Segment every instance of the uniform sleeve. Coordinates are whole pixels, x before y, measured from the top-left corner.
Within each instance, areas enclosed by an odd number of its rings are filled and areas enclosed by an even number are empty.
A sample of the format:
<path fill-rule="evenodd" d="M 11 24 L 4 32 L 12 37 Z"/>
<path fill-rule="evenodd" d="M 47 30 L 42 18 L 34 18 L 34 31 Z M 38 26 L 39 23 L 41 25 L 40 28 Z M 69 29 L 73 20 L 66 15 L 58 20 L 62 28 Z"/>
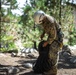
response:
<path fill-rule="evenodd" d="M 49 28 L 49 35 L 47 40 L 50 45 L 56 38 L 56 33 L 57 35 L 56 30 L 55 23 L 53 23 Z"/>

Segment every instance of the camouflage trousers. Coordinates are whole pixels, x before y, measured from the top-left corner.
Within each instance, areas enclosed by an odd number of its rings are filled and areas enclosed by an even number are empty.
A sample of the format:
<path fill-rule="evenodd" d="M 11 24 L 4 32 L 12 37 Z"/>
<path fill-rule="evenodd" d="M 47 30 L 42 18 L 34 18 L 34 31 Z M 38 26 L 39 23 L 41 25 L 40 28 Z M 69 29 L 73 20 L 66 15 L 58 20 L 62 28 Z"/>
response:
<path fill-rule="evenodd" d="M 58 56 L 58 52 L 60 48 L 59 49 L 59 45 L 55 40 L 50 46 L 49 44 L 45 47 L 43 47 L 43 43 L 46 41 L 42 41 L 39 45 L 39 56 L 34 67 L 33 68 L 34 72 L 37 73 L 43 73 L 43 75 L 56 75 L 57 73 L 57 68 Z"/>
<path fill-rule="evenodd" d="M 52 66 L 52 68 L 48 71 L 43 73 L 45 74 L 42 75 L 57 75 L 57 66 Z"/>
<path fill-rule="evenodd" d="M 59 56 L 58 51 L 59 53 L 60 48 L 61 48 L 57 41 L 54 41 L 49 47 L 49 57 L 51 61 L 52 65 L 49 71 L 45 72 L 44 71 L 44 75 L 57 75 L 57 67 Z"/>

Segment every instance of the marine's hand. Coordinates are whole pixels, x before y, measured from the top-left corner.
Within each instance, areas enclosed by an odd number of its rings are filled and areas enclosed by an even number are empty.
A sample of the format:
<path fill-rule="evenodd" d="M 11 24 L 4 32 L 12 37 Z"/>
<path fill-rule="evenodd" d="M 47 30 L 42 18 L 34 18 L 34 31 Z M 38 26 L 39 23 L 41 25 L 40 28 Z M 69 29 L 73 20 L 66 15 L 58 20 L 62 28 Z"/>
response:
<path fill-rule="evenodd" d="M 47 40 L 45 43 L 44 41 L 43 47 L 46 47 L 48 44 Z"/>

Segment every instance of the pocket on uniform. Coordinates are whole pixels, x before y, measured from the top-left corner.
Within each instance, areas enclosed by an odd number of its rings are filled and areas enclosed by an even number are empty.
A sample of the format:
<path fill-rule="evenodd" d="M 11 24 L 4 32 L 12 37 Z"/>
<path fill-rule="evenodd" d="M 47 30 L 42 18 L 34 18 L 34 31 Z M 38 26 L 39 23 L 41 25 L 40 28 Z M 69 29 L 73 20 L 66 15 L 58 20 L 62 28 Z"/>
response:
<path fill-rule="evenodd" d="M 59 46 L 58 42 L 54 41 L 51 45 L 51 48 L 53 51 L 56 50 L 56 52 L 59 48 Z"/>

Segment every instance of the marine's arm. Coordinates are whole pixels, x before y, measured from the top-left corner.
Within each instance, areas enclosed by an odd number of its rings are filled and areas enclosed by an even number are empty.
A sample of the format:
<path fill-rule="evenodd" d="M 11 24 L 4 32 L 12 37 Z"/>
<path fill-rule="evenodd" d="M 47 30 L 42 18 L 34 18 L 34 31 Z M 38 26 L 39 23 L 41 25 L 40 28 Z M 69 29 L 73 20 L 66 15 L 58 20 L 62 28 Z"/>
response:
<path fill-rule="evenodd" d="M 57 35 L 55 24 L 53 23 L 50 27 L 49 35 L 47 41 L 50 45 L 56 38 L 56 33 Z"/>

